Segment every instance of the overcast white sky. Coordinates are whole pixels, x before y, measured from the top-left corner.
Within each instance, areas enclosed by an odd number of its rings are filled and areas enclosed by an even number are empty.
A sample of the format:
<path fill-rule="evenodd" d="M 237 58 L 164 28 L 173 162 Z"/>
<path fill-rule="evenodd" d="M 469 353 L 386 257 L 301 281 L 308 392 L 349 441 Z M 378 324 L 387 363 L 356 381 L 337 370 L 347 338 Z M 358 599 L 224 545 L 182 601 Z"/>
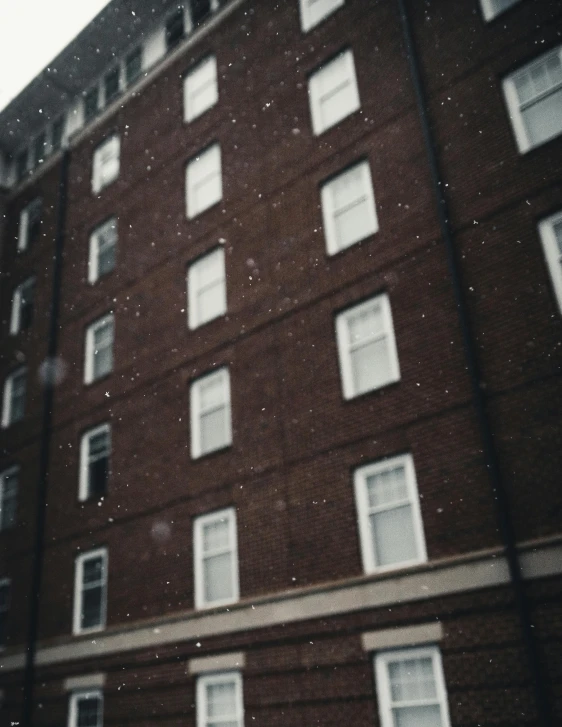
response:
<path fill-rule="evenodd" d="M 73 37 L 107 4 L 109 0 L 0 0 L 0 110 L 26 86 L 28 82 L 44 68 Z"/>

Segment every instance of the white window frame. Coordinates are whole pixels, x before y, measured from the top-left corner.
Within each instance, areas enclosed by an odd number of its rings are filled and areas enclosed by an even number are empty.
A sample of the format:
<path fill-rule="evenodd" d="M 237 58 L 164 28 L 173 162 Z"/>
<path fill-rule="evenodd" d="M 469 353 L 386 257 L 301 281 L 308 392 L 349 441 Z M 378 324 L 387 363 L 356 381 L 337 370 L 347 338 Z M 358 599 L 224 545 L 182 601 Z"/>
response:
<path fill-rule="evenodd" d="M 511 0 L 511 4 L 508 6 L 499 10 L 496 9 L 493 4 L 494 0 L 480 0 L 481 4 L 482 11 L 485 21 L 488 22 L 505 12 L 521 0 Z"/>
<path fill-rule="evenodd" d="M 328 255 L 333 255 L 358 243 L 376 233 L 379 229 L 371 174 L 369 162 L 363 159 L 343 170 L 322 184 L 321 189 L 321 202 L 325 237 Z M 370 225 L 369 232 L 343 245 L 338 243 L 335 221 L 336 215 L 342 211 L 335 208 L 332 189 L 335 183 L 347 174 L 356 170 L 361 172 L 363 194 L 355 200 L 354 205 L 361 199 L 365 198 Z"/>
<path fill-rule="evenodd" d="M 523 154 L 548 142 L 562 134 L 562 122 L 559 132 L 537 143 L 533 144 L 529 138 L 521 112 L 522 106 L 532 106 L 562 88 L 561 82 L 527 102 L 520 102 L 516 87 L 516 80 L 519 75 L 530 72 L 532 68 L 544 65 L 550 56 L 558 56 L 562 58 L 562 45 L 559 45 L 517 69 L 503 80 L 503 91 L 509 116 L 519 152 Z"/>
<path fill-rule="evenodd" d="M 7 619 L 10 609 L 11 598 L 12 592 L 12 583 L 10 578 L 6 577 L 2 577 L 0 580 L 0 587 L 7 586 L 8 588 L 8 593 L 7 602 L 5 607 L 0 609 L 0 613 L 2 613 L 4 619 Z M 0 641 L 0 652 L 6 648 L 6 643 Z"/>
<path fill-rule="evenodd" d="M 113 245 L 115 250 L 118 243 L 118 238 L 117 217 L 112 217 L 96 227 L 90 235 L 89 246 L 88 273 L 88 283 L 93 284 L 100 278 L 99 269 L 100 240 L 105 233 L 110 229 L 113 233 L 114 238 Z M 109 271 L 103 275 L 109 274 Z"/>
<path fill-rule="evenodd" d="M 17 520 L 17 503 L 19 484 L 19 480 L 16 484 L 16 489 L 14 497 L 16 504 L 16 511 L 14 515 L 14 522 L 10 524 L 4 524 L 4 511 L 6 496 L 5 484 L 7 479 L 12 476 L 17 475 L 19 476 L 19 467 L 16 465 L 3 470 L 0 474 L 0 531 L 8 529 L 16 524 Z"/>
<path fill-rule="evenodd" d="M 236 723 L 236 727 L 244 727 L 244 711 L 242 677 L 239 671 L 227 671 L 225 672 L 217 672 L 200 676 L 197 678 L 196 687 L 196 711 L 197 727 L 209 727 L 210 722 L 214 724 L 224 721 L 232 722 Z M 207 686 L 211 685 L 226 683 L 234 683 L 235 687 L 236 714 L 229 715 L 228 719 L 222 718 L 217 720 L 208 717 L 207 693 Z"/>
<path fill-rule="evenodd" d="M 437 697 L 426 704 L 437 704 L 440 708 L 442 723 L 441 727 L 450 727 L 450 720 L 447 694 L 440 651 L 437 646 L 424 646 L 424 647 L 383 651 L 374 655 L 374 662 L 377 697 L 381 727 L 395 727 L 395 722 L 392 711 L 393 706 L 388 669 L 390 662 L 404 661 L 414 658 L 431 658 Z M 423 700 L 418 700 L 420 707 Z"/>
<path fill-rule="evenodd" d="M 300 0 L 300 4 L 301 26 L 303 33 L 306 33 L 324 20 L 345 4 L 345 0 Z M 313 9 L 313 5 L 319 6 L 320 10 L 317 8 Z"/>
<path fill-rule="evenodd" d="M 222 183 L 222 158 L 220 144 L 217 142 L 207 147 L 189 161 L 186 167 L 186 213 L 188 219 L 193 219 L 222 200 L 223 196 Z M 209 174 L 204 177 L 204 180 L 208 179 L 213 176 L 218 175 L 220 183 L 220 195 L 217 199 L 213 199 L 209 202 L 200 207 L 196 207 L 194 191 L 196 187 L 200 185 L 201 181 L 196 178 L 197 166 L 203 165 L 205 158 L 209 155 L 214 155 L 218 153 L 218 167 Z"/>
<path fill-rule="evenodd" d="M 84 383 L 90 384 L 106 376 L 114 370 L 114 355 L 115 333 L 115 322 L 113 313 L 109 313 L 98 319 L 88 326 L 86 330 L 85 341 L 85 354 Z M 100 327 L 104 326 L 108 321 L 112 321 L 112 339 L 111 343 L 112 351 L 112 368 L 98 377 L 94 378 L 94 341 L 95 331 Z"/>
<path fill-rule="evenodd" d="M 108 433 L 109 448 L 108 457 L 109 463 L 111 460 L 111 448 L 112 444 L 111 431 L 111 425 L 108 423 L 104 423 L 86 431 L 82 436 L 80 444 L 79 486 L 78 498 L 80 502 L 90 499 L 89 486 L 90 442 L 93 437 L 104 432 Z"/>
<path fill-rule="evenodd" d="M 236 508 L 230 507 L 200 516 L 195 518 L 193 531 L 194 543 L 194 570 L 195 604 L 196 609 L 203 609 L 235 603 L 239 600 L 239 573 Z M 210 556 L 203 551 L 203 530 L 205 525 L 218 521 L 227 520 L 229 527 L 229 546 L 212 552 L 212 555 L 221 555 L 227 553 L 231 553 L 231 576 L 232 596 L 214 601 L 205 600 L 204 563 L 205 558 Z"/>
<path fill-rule="evenodd" d="M 309 101 L 313 132 L 317 136 L 338 124 L 359 109 L 361 106 L 354 60 L 353 51 L 348 48 L 332 58 L 310 75 L 308 82 Z M 340 88 L 348 83 L 352 84 L 354 99 L 350 108 L 345 110 L 344 114 L 326 124 L 322 118 L 322 100 L 328 96 L 333 96 Z M 347 71 L 345 76 L 331 92 L 322 94 L 320 90 L 322 73 L 328 74 L 331 65 L 342 60 Z"/>
<path fill-rule="evenodd" d="M 113 134 L 104 140 L 94 151 L 92 165 L 92 190 L 95 195 L 118 178 L 120 169 L 120 138 L 118 134 Z M 107 154 L 107 158 L 103 157 Z"/>
<path fill-rule="evenodd" d="M 81 634 L 97 632 L 105 629 L 107 613 L 108 557 L 108 553 L 107 548 L 103 547 L 79 554 L 75 560 L 74 602 L 73 607 L 73 634 Z M 81 623 L 83 596 L 83 571 L 84 561 L 99 557 L 101 556 L 103 560 L 103 565 L 104 581 L 102 581 L 102 599 L 100 619 L 100 623 L 94 626 L 82 628 Z"/>
<path fill-rule="evenodd" d="M 18 285 L 14 290 L 12 301 L 12 305 L 10 321 L 10 335 L 17 335 L 21 329 L 21 308 L 23 300 L 23 293 L 26 288 L 34 287 L 36 283 L 36 279 L 35 276 L 31 276 Z"/>
<path fill-rule="evenodd" d="M 188 325 L 191 331 L 225 314 L 227 310 L 225 257 L 224 247 L 219 247 L 212 250 L 189 265 L 187 273 L 187 283 Z M 212 287 L 222 284 L 224 296 L 224 304 L 222 310 L 211 316 L 198 316 L 198 296 L 204 291 Z M 217 265 L 218 273 L 214 279 L 202 286 L 198 280 L 199 275 L 198 266 L 209 259 L 217 257 Z"/>
<path fill-rule="evenodd" d="M 103 692 L 99 689 L 84 689 L 82 690 L 73 691 L 70 696 L 69 705 L 68 727 L 78 727 L 78 702 L 82 699 L 89 699 L 94 698 L 98 699 L 101 703 L 99 716 L 99 720 L 96 727 L 103 727 Z"/>
<path fill-rule="evenodd" d="M 223 449 L 232 444 L 232 415 L 231 402 L 230 375 L 228 367 L 223 366 L 194 380 L 191 385 L 190 395 L 191 427 L 191 455 L 194 460 L 201 457 Z M 202 415 L 208 412 L 201 409 L 200 400 L 200 388 L 202 384 L 208 383 L 211 378 L 221 379 L 224 388 L 225 398 L 221 406 L 227 410 L 226 422 L 225 439 L 224 443 L 215 449 L 211 450 L 202 451 L 201 444 L 201 435 L 200 420 Z"/>
<path fill-rule="evenodd" d="M 383 293 L 375 296 L 357 305 L 352 306 L 339 313 L 336 318 L 336 333 L 342 386 L 344 398 L 348 400 L 380 389 L 390 384 L 400 380 L 400 371 L 397 347 L 389 298 L 387 294 Z M 383 331 L 368 341 L 371 342 L 387 337 L 388 341 L 389 365 L 391 372 L 389 379 L 372 389 L 362 392 L 355 392 L 351 362 L 351 353 L 353 346 L 349 339 L 348 318 L 370 308 L 381 306 L 381 313 L 383 324 Z M 366 345 L 364 340 L 361 344 Z"/>
<path fill-rule="evenodd" d="M 184 116 L 184 121 L 191 122 L 198 118 L 217 104 L 219 99 L 218 78 L 216 55 L 209 55 L 201 61 L 185 75 L 183 82 Z M 208 105 L 198 110 L 194 110 L 191 101 L 193 97 L 209 87 L 214 83 L 214 98 Z M 210 66 L 211 74 L 211 78 L 202 84 L 196 85 L 198 79 L 198 75 L 207 71 Z"/>
<path fill-rule="evenodd" d="M 538 227 L 544 254 L 553 288 L 560 314 L 562 315 L 562 255 L 559 251 L 555 234 L 554 227 L 558 223 L 562 224 L 562 209 L 555 214 L 550 216 L 539 223 Z"/>
<path fill-rule="evenodd" d="M 24 366 L 18 368 L 10 373 L 6 378 L 4 383 L 2 415 L 2 428 L 7 428 L 15 423 L 13 419 L 13 403 L 12 398 L 13 386 L 13 382 L 15 378 L 23 374 L 25 376 L 27 372 L 27 368 Z M 26 382 L 26 391 L 25 396 L 27 396 L 27 379 Z M 21 419 L 16 420 L 21 422 Z"/>
<path fill-rule="evenodd" d="M 354 472 L 354 486 L 359 538 L 364 572 L 368 574 L 393 570 L 410 566 L 427 561 L 427 553 L 417 483 L 413 458 L 409 453 L 399 456 L 388 458 L 359 467 Z M 399 506 L 408 504 L 411 508 L 413 533 L 417 552 L 417 556 L 410 560 L 381 566 L 377 564 L 374 549 L 370 518 L 371 510 L 368 499 L 367 482 L 368 477 L 399 467 L 404 466 L 408 499 L 399 503 L 395 502 L 383 508 L 375 508 L 379 510 L 385 509 L 392 510 Z"/>
<path fill-rule="evenodd" d="M 19 220 L 17 244 L 17 251 L 20 253 L 24 252 L 28 249 L 29 245 L 30 216 L 33 208 L 42 204 L 41 198 L 36 197 L 23 208 L 20 213 Z"/>

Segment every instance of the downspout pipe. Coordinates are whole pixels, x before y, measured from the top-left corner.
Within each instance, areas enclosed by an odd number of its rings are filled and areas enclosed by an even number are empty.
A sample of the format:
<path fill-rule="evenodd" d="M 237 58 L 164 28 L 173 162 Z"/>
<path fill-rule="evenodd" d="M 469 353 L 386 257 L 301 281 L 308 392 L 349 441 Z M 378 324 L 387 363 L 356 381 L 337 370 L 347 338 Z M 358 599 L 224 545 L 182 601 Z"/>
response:
<path fill-rule="evenodd" d="M 552 723 L 551 711 L 532 625 L 529 603 L 525 591 L 510 512 L 508 495 L 503 481 L 491 423 L 487 408 L 486 398 L 481 385 L 482 378 L 467 305 L 462 287 L 460 267 L 455 250 L 447 202 L 444 192 L 445 187 L 428 112 L 428 107 L 410 21 L 405 0 L 397 0 L 404 42 L 426 150 L 441 235 L 444 243 L 462 337 L 467 369 L 470 380 L 473 405 L 477 416 L 486 468 L 489 475 L 498 528 L 504 545 L 516 607 L 519 617 L 526 654 L 530 671 L 539 722 L 540 727 L 550 727 Z"/>
<path fill-rule="evenodd" d="M 49 456 L 52 432 L 53 405 L 56 374 L 55 370 L 59 325 L 60 296 L 61 286 L 65 224 L 66 220 L 68 172 L 70 152 L 64 149 L 61 161 L 58 195 L 58 210 L 56 227 L 51 300 L 49 314 L 49 327 L 47 347 L 47 358 L 44 364 L 44 384 L 43 405 L 35 531 L 29 609 L 28 637 L 25 664 L 23 690 L 22 727 L 32 727 L 34 710 L 35 659 L 37 649 L 38 627 L 40 608 L 40 594 L 42 579 L 44 555 L 44 543 L 49 470 Z"/>

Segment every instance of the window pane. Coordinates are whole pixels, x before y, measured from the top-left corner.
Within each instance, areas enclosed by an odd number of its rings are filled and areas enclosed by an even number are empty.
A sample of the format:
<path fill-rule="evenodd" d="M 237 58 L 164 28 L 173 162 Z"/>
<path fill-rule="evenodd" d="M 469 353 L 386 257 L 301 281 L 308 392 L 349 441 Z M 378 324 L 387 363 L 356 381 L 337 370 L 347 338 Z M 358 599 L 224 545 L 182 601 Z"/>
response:
<path fill-rule="evenodd" d="M 219 281 L 218 283 L 200 292 L 197 299 L 197 318 L 199 323 L 203 323 L 219 316 L 225 312 L 226 308 L 225 286 L 223 281 Z"/>
<path fill-rule="evenodd" d="M 429 706 L 422 706 L 398 708 L 393 709 L 394 723 L 396 727 L 442 727 L 441 710 L 438 704 Z"/>
<path fill-rule="evenodd" d="M 106 486 L 108 478 L 109 462 L 107 457 L 103 457 L 93 462 L 91 462 L 88 468 L 88 497 L 95 496 L 99 496 L 105 494 L 106 490 Z"/>
<path fill-rule="evenodd" d="M 106 103 L 112 100 L 119 92 L 119 68 L 115 68 L 105 76 L 104 82 L 105 90 L 105 99 Z"/>
<path fill-rule="evenodd" d="M 534 146 L 555 136 L 562 132 L 562 88 L 561 88 L 525 109 L 521 112 L 531 145 Z"/>
<path fill-rule="evenodd" d="M 368 344 L 351 352 L 351 363 L 354 391 L 356 394 L 375 389 L 392 379 L 392 375 L 387 338 L 384 338 Z"/>
<path fill-rule="evenodd" d="M 203 563 L 203 570 L 205 597 L 205 601 L 210 603 L 216 601 L 229 599 L 233 596 L 232 587 L 232 569 L 231 565 L 232 559 L 231 552 L 219 555 L 206 557 Z"/>
<path fill-rule="evenodd" d="M 115 245 L 107 246 L 99 250 L 98 265 L 98 277 L 99 277 L 110 272 L 115 268 Z"/>
<path fill-rule="evenodd" d="M 85 697 L 77 700 L 77 727 L 97 727 L 99 721 L 101 716 L 100 712 L 101 708 L 101 700 L 96 696 L 89 698 Z"/>
<path fill-rule="evenodd" d="M 433 663 L 431 657 L 427 656 L 418 658 L 406 659 L 389 663 L 388 670 L 391 690 L 392 702 L 397 702 L 434 699 L 437 695 L 433 669 Z"/>
<path fill-rule="evenodd" d="M 4 529 L 13 526 L 16 520 L 17 493 L 18 485 L 18 471 L 14 471 L 2 475 L 2 484 L 0 508 L 0 529 Z"/>
<path fill-rule="evenodd" d="M 221 406 L 221 408 L 201 415 L 200 426 L 201 448 L 202 453 L 213 451 L 228 443 L 227 431 L 226 408 Z"/>
<path fill-rule="evenodd" d="M 93 368 L 94 372 L 94 379 L 99 378 L 107 373 L 111 372 L 113 360 L 111 345 L 106 345 L 102 348 L 94 349 L 94 364 Z"/>
<path fill-rule="evenodd" d="M 211 551 L 227 547 L 229 546 L 229 537 L 230 527 L 228 519 L 217 520 L 209 523 L 203 526 L 203 550 L 205 553 Z"/>
<path fill-rule="evenodd" d="M 200 384 L 199 390 L 200 402 L 200 406 L 201 410 L 205 410 L 222 405 L 225 401 L 224 383 L 222 377 L 223 376 L 212 376 L 207 381 L 203 380 Z"/>
<path fill-rule="evenodd" d="M 193 190 L 193 199 L 196 211 L 202 211 L 221 199 L 222 193 L 221 179 L 218 172 L 214 172 L 200 182 L 194 185 Z"/>
<path fill-rule="evenodd" d="M 409 504 L 401 507 L 374 513 L 370 517 L 372 537 L 377 566 L 383 566 L 416 560 L 418 556 L 413 527 L 412 509 Z"/>
<path fill-rule="evenodd" d="M 351 315 L 347 318 L 348 322 L 349 334 L 351 345 L 383 332 L 383 322 L 379 304 Z"/>
<path fill-rule="evenodd" d="M 103 569 L 103 559 L 99 557 L 90 559 L 83 561 L 83 582 L 84 586 L 95 584 L 101 582 L 104 576 Z"/>
<path fill-rule="evenodd" d="M 386 470 L 369 476 L 366 481 L 369 505 L 371 507 L 375 507 L 407 499 L 408 493 L 406 483 L 406 475 L 404 466 L 401 466 Z"/>
<path fill-rule="evenodd" d="M 195 26 L 204 21 L 204 20 L 210 12 L 211 8 L 210 0 L 191 0 L 190 4 L 191 10 L 191 19 L 194 26 Z"/>
<path fill-rule="evenodd" d="M 133 82 L 140 74 L 141 70 L 141 49 L 136 49 L 132 53 L 127 56 L 125 68 L 126 81 L 128 85 Z"/>
<path fill-rule="evenodd" d="M 223 682 L 225 683 L 211 684 L 207 685 L 207 714 L 209 718 L 228 717 L 236 714 L 236 701 L 235 684 L 232 682 Z"/>
<path fill-rule="evenodd" d="M 83 629 L 101 625 L 102 609 L 102 602 L 103 588 L 100 586 L 93 588 L 89 588 L 83 591 L 82 596 L 82 604 L 81 627 Z"/>
<path fill-rule="evenodd" d="M 335 218 L 337 242 L 339 247 L 344 248 L 366 237 L 374 231 L 370 215 L 368 200 L 365 198 L 360 199 L 352 206 L 340 212 L 336 213 Z"/>

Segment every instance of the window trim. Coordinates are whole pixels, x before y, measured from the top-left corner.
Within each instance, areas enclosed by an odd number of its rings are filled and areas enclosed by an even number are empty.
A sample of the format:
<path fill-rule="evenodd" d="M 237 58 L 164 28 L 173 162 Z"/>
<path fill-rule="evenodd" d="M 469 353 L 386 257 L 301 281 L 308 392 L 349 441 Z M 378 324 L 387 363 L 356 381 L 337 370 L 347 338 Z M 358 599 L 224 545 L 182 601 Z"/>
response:
<path fill-rule="evenodd" d="M 29 276 L 16 286 L 13 291 L 11 312 L 10 319 L 10 335 L 15 336 L 19 334 L 23 330 L 21 327 L 21 308 L 23 299 L 22 292 L 27 287 L 34 287 L 36 283 L 36 276 Z"/>
<path fill-rule="evenodd" d="M 197 727 L 208 727 L 208 706 L 206 689 L 208 685 L 219 684 L 229 680 L 233 681 L 235 685 L 236 714 L 234 720 L 228 721 L 236 721 L 239 727 L 243 727 L 244 723 L 244 705 L 242 676 L 240 671 L 223 671 L 205 674 L 198 676 L 196 683 L 196 723 Z"/>
<path fill-rule="evenodd" d="M 379 573 L 396 570 L 427 562 L 427 553 L 419 493 L 413 459 L 411 453 L 407 453 L 382 459 L 357 467 L 353 473 L 354 490 L 358 531 L 363 569 L 365 574 Z M 401 465 L 404 467 L 408 499 L 412 513 L 412 519 L 413 533 L 417 551 L 417 557 L 408 561 L 400 562 L 382 566 L 377 565 L 373 545 L 367 491 L 367 478 Z"/>
<path fill-rule="evenodd" d="M 25 365 L 17 368 L 7 375 L 4 381 L 3 393 L 2 416 L 1 427 L 5 429 L 24 419 L 25 413 L 21 418 L 14 421 L 12 418 L 13 410 L 12 397 L 13 379 L 20 374 L 27 374 L 27 368 Z M 27 396 L 27 379 L 26 381 L 26 398 Z"/>
<path fill-rule="evenodd" d="M 226 315 L 228 309 L 226 275 L 226 258 L 225 251 L 223 246 L 216 246 L 198 257 L 189 264 L 186 271 L 188 326 L 190 330 L 194 330 L 205 325 L 210 322 Z M 224 290 L 224 309 L 212 317 L 200 321 L 197 315 L 197 295 L 200 294 L 202 288 L 197 286 L 195 282 L 197 270 L 197 265 L 209 257 L 220 252 L 222 278 L 218 278 L 214 282 L 203 287 L 207 288 L 211 285 L 216 284 L 219 279 L 222 279 Z"/>
<path fill-rule="evenodd" d="M 222 170 L 222 150 L 219 141 L 214 141 L 202 149 L 195 155 L 190 158 L 186 164 L 185 179 L 186 211 L 186 215 L 188 220 L 194 219 L 208 210 L 220 203 L 223 199 L 223 195 L 224 191 L 223 187 Z M 206 206 L 197 210 L 192 213 L 191 211 L 195 206 L 193 203 L 193 184 L 190 184 L 189 175 L 189 169 L 195 164 L 199 162 L 206 154 L 211 152 L 214 148 L 218 148 L 218 157 L 219 161 L 218 170 L 218 174 L 220 182 L 221 192 L 220 197 Z"/>
<path fill-rule="evenodd" d="M 201 515 L 194 519 L 193 530 L 194 576 L 194 596 L 195 608 L 199 610 L 217 607 L 235 603 L 240 600 L 239 577 L 238 542 L 236 508 L 233 506 Z M 202 535 L 204 526 L 210 522 L 214 522 L 221 519 L 226 519 L 229 524 L 230 547 L 227 552 L 231 554 L 232 569 L 231 576 L 232 596 L 214 601 L 205 601 L 205 591 L 204 570 L 203 565 L 205 554 L 203 550 L 203 542 Z"/>
<path fill-rule="evenodd" d="M 92 633 L 104 630 L 106 626 L 107 612 L 108 572 L 108 552 L 107 547 L 101 547 L 78 554 L 75 558 L 74 590 L 72 634 L 76 635 Z M 104 567 L 104 580 L 102 586 L 102 601 L 100 618 L 100 622 L 98 625 L 82 628 L 81 621 L 83 597 L 83 567 L 84 561 L 98 557 L 102 556 Z"/>
<path fill-rule="evenodd" d="M 119 133 L 115 131 L 103 139 L 96 147 L 93 152 L 92 161 L 92 171 L 91 186 L 93 194 L 98 194 L 120 177 L 120 162 L 121 146 Z M 110 147 L 113 143 L 115 146 L 116 170 L 114 176 L 104 179 L 103 172 L 102 156 L 104 147 Z"/>
<path fill-rule="evenodd" d="M 558 250 L 558 246 L 554 231 L 554 226 L 558 223 L 562 223 L 562 209 L 557 212 L 539 221 L 538 226 L 538 230 L 546 265 L 554 294 L 560 314 L 562 315 L 562 255 Z"/>
<path fill-rule="evenodd" d="M 197 119 L 218 104 L 219 98 L 219 82 L 217 58 L 215 53 L 209 53 L 198 61 L 195 65 L 192 65 L 184 75 L 182 80 L 183 86 L 183 119 L 185 123 L 191 123 Z M 206 107 L 194 115 L 189 112 L 189 100 L 188 85 L 189 79 L 204 67 L 208 63 L 214 63 L 214 78 L 216 93 L 216 97 L 212 104 Z"/>
<path fill-rule="evenodd" d="M 13 465 L 3 469 L 0 473 L 0 532 L 7 530 L 16 525 L 17 521 L 17 502 L 19 486 L 19 476 L 16 491 L 16 513 L 14 516 L 14 522 L 8 525 L 4 525 L 4 515 L 3 515 L 5 496 L 5 481 L 7 477 L 14 475 L 19 475 L 20 469 L 19 465 Z"/>
<path fill-rule="evenodd" d="M 88 282 L 92 285 L 98 281 L 102 277 L 109 274 L 115 267 L 116 261 L 113 268 L 102 276 L 99 273 L 99 235 L 108 227 L 114 226 L 115 234 L 114 248 L 117 252 L 118 236 L 118 219 L 116 215 L 112 215 L 94 228 L 91 232 L 89 238 L 88 273 Z"/>
<path fill-rule="evenodd" d="M 79 476 L 78 499 L 81 503 L 87 501 L 94 499 L 89 493 L 89 482 L 88 478 L 89 470 L 89 445 L 92 438 L 103 432 L 107 432 L 109 439 L 109 446 L 108 459 L 109 463 L 108 470 L 108 478 L 109 478 L 111 458 L 112 437 L 111 426 L 110 422 L 105 422 L 83 432 L 80 440 L 79 467 Z"/>
<path fill-rule="evenodd" d="M 347 118 L 356 112 L 361 109 L 361 100 L 353 51 L 351 47 L 345 47 L 325 60 L 317 67 L 309 73 L 307 81 L 310 113 L 312 130 L 313 136 L 319 136 L 338 125 Z M 312 82 L 315 77 L 327 70 L 329 66 L 341 58 L 347 59 L 348 71 L 351 71 L 349 78 L 355 89 L 356 101 L 356 105 L 335 121 L 324 127 L 321 122 L 321 97 L 314 94 Z"/>
<path fill-rule="evenodd" d="M 299 0 L 300 12 L 301 31 L 305 34 L 323 22 L 340 8 L 345 5 L 345 0 L 335 0 L 336 4 L 317 19 L 315 20 L 311 20 L 310 6 L 306 4 L 308 0 Z"/>
<path fill-rule="evenodd" d="M 230 379 L 230 371 L 228 366 L 224 365 L 210 371 L 191 381 L 190 392 L 191 434 L 191 456 L 194 460 L 223 450 L 232 445 L 232 409 Z M 203 452 L 201 448 L 201 434 L 200 421 L 201 413 L 199 387 L 205 380 L 212 377 L 224 377 L 224 383 L 226 395 L 224 406 L 228 410 L 227 425 L 227 434 L 225 443 L 215 449 Z"/>
<path fill-rule="evenodd" d="M 86 689 L 75 690 L 70 693 L 68 719 L 68 727 L 78 727 L 78 702 L 80 699 L 96 697 L 101 703 L 101 707 L 100 711 L 101 719 L 96 727 L 103 727 L 103 711 L 104 707 L 103 692 L 101 689 L 95 688 L 84 688 Z"/>
<path fill-rule="evenodd" d="M 336 314 L 335 323 L 339 365 L 342 392 L 345 400 L 351 400 L 379 390 L 401 379 L 399 361 L 395 331 L 389 297 L 386 292 L 381 292 L 360 302 L 351 305 Z M 378 300 L 380 301 L 384 335 L 388 338 L 388 346 L 391 377 L 380 385 L 367 391 L 355 392 L 351 363 L 347 318 L 351 315 L 374 306 Z"/>
<path fill-rule="evenodd" d="M 35 197 L 22 208 L 19 215 L 19 221 L 17 243 L 17 252 L 22 253 L 28 250 L 30 245 L 30 214 L 34 207 L 39 207 L 39 224 L 41 224 L 42 202 L 42 198 L 40 196 Z"/>
<path fill-rule="evenodd" d="M 85 337 L 85 354 L 84 377 L 84 383 L 88 385 L 100 380 L 112 373 L 114 369 L 115 322 L 115 317 L 112 311 L 90 323 L 87 327 Z M 105 324 L 110 320 L 112 321 L 112 366 L 110 370 L 98 377 L 94 377 L 94 338 L 95 330 Z"/>
<path fill-rule="evenodd" d="M 421 647 L 387 650 L 379 652 L 374 655 L 374 667 L 377 697 L 381 727 L 394 727 L 395 723 L 393 718 L 388 668 L 389 663 L 414 658 L 425 658 L 429 656 L 432 660 L 433 672 L 437 695 L 435 701 L 440 707 L 442 727 L 451 727 L 447 692 L 440 649 L 435 645 Z"/>

